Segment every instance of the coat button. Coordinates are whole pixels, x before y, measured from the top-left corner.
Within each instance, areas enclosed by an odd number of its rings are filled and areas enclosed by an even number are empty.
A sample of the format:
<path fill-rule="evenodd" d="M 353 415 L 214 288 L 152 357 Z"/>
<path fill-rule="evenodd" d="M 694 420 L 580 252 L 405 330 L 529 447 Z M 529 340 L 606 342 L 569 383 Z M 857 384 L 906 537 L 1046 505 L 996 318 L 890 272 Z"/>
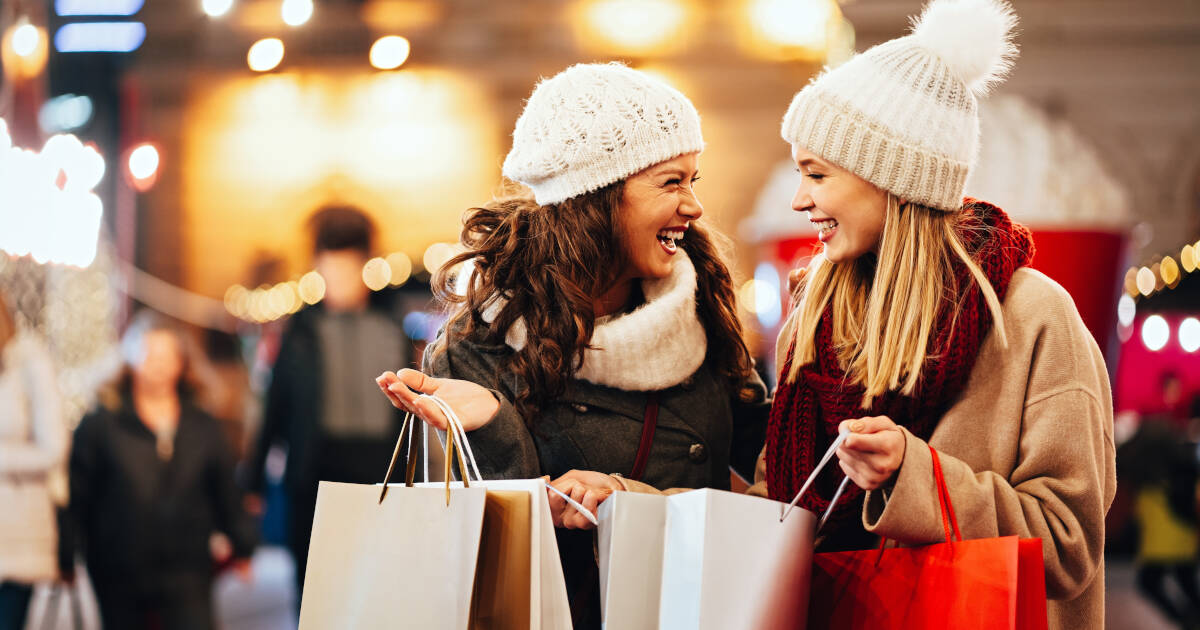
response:
<path fill-rule="evenodd" d="M 578 413 L 582 414 L 588 412 L 588 407 L 581 403 L 573 403 L 572 408 Z"/>
<path fill-rule="evenodd" d="M 688 454 L 689 459 L 694 462 L 699 463 L 706 461 L 707 457 L 707 452 L 705 446 L 699 443 L 695 443 L 690 446 Z"/>

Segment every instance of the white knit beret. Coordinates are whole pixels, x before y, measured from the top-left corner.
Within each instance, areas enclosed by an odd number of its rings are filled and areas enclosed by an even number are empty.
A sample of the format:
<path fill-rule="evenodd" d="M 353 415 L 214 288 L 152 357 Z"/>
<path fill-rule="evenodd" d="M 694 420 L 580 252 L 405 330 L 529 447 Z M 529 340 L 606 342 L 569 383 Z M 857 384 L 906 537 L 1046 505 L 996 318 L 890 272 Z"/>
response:
<path fill-rule="evenodd" d="M 783 120 L 782 138 L 851 171 L 880 188 L 912 202 L 947 211 L 961 210 L 966 178 L 977 157 L 979 140 L 978 98 L 1006 76 L 1017 53 L 1011 37 L 1017 18 L 1005 0 L 932 0 L 913 23 L 910 34 L 875 46 L 835 69 L 824 72 L 795 96 Z"/>
<path fill-rule="evenodd" d="M 688 98 L 662 81 L 618 63 L 575 65 L 536 86 L 513 131 L 513 145 L 503 164 L 503 176 L 531 187 L 539 205 L 550 205 L 612 184 L 655 164 L 705 148 L 698 113 Z"/>

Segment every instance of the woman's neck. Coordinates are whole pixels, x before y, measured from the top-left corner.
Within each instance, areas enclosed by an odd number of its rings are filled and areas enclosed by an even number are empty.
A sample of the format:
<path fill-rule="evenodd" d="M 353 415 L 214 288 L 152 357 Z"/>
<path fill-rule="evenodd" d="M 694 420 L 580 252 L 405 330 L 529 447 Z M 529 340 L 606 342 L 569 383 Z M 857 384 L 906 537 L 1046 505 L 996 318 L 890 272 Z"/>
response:
<path fill-rule="evenodd" d="M 142 421 L 153 430 L 157 429 L 165 425 L 171 425 L 178 421 L 180 406 L 178 394 L 173 384 L 153 384 L 139 383 L 135 380 L 133 384 L 132 395 L 135 410 Z"/>
<path fill-rule="evenodd" d="M 627 311 L 633 306 L 635 301 L 639 299 L 641 294 L 639 285 L 636 284 L 636 279 L 626 278 L 618 281 L 601 295 L 593 301 L 593 305 L 595 317 L 600 318 Z"/>

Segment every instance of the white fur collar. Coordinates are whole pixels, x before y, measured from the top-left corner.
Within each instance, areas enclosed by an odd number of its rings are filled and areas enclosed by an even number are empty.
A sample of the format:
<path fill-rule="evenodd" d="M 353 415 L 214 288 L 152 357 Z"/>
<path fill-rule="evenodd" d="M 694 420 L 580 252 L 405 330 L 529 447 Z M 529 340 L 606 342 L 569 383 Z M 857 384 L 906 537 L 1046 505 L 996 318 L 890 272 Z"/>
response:
<path fill-rule="evenodd" d="M 642 287 L 646 302 L 635 310 L 597 323 L 591 341 L 592 349 L 585 350 L 583 362 L 575 377 L 586 381 L 619 389 L 635 391 L 654 391 L 678 385 L 692 375 L 703 363 L 707 349 L 707 337 L 696 311 L 697 274 L 686 253 L 680 248 L 670 276 L 660 280 L 643 280 Z M 521 350 L 526 345 L 527 333 L 523 319 L 517 319 L 506 333 L 506 343 L 515 350 Z M 488 323 L 493 322 L 506 301 L 495 297 L 485 309 L 481 317 Z"/>

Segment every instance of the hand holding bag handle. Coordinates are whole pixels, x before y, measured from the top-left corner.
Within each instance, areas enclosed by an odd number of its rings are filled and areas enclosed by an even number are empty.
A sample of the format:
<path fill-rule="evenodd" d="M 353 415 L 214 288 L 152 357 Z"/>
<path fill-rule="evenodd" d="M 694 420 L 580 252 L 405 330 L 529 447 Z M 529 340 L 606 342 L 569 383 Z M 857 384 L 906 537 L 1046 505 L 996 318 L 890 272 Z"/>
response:
<path fill-rule="evenodd" d="M 450 497 L 451 468 L 456 454 L 458 458 L 459 468 L 463 473 L 463 481 L 465 488 L 470 486 L 470 471 L 463 457 L 464 451 L 469 456 L 477 481 L 483 481 L 460 422 L 448 405 L 436 397 L 430 396 L 447 415 L 449 428 L 446 442 L 443 448 L 446 455 L 445 466 L 446 501 L 448 506 Z M 402 446 L 407 434 L 407 464 L 405 478 L 405 487 L 413 487 L 416 469 L 415 444 L 413 438 L 415 431 L 415 417 L 409 412 L 405 417 L 396 445 L 383 482 L 378 502 L 381 503 L 386 495 Z M 426 458 L 425 477 L 428 480 L 428 462 Z M 464 444 L 456 450 L 456 441 Z"/>
<path fill-rule="evenodd" d="M 454 459 L 456 442 L 459 468 L 463 475 L 464 486 L 469 487 L 471 473 L 473 470 L 476 481 L 483 482 L 482 477 L 464 428 L 458 415 L 448 403 L 434 395 L 422 394 L 421 397 L 428 398 L 440 408 L 447 420 L 447 439 L 444 449 L 446 453 L 446 463 L 445 472 L 447 505 L 449 504 L 451 469 L 451 463 Z M 415 451 L 412 436 L 415 431 L 415 419 L 412 413 L 407 413 L 381 490 L 379 504 L 383 500 L 406 434 L 409 438 L 407 452 L 406 487 L 413 487 L 416 466 Z M 594 524 L 599 524 L 596 516 L 576 501 L 547 483 L 545 488 L 559 495 Z M 426 456 L 425 464 L 426 478 L 428 480 L 428 461 Z M 463 458 L 464 451 L 467 459 Z"/>
<path fill-rule="evenodd" d="M 810 488 L 816 477 L 832 459 L 837 450 L 845 440 L 850 433 L 842 431 L 832 443 L 808 477 L 805 482 L 780 516 L 780 523 L 787 517 L 805 492 Z M 845 477 L 838 488 L 825 511 L 817 524 L 816 531 L 820 530 L 828 518 L 850 480 L 849 477 Z"/>

